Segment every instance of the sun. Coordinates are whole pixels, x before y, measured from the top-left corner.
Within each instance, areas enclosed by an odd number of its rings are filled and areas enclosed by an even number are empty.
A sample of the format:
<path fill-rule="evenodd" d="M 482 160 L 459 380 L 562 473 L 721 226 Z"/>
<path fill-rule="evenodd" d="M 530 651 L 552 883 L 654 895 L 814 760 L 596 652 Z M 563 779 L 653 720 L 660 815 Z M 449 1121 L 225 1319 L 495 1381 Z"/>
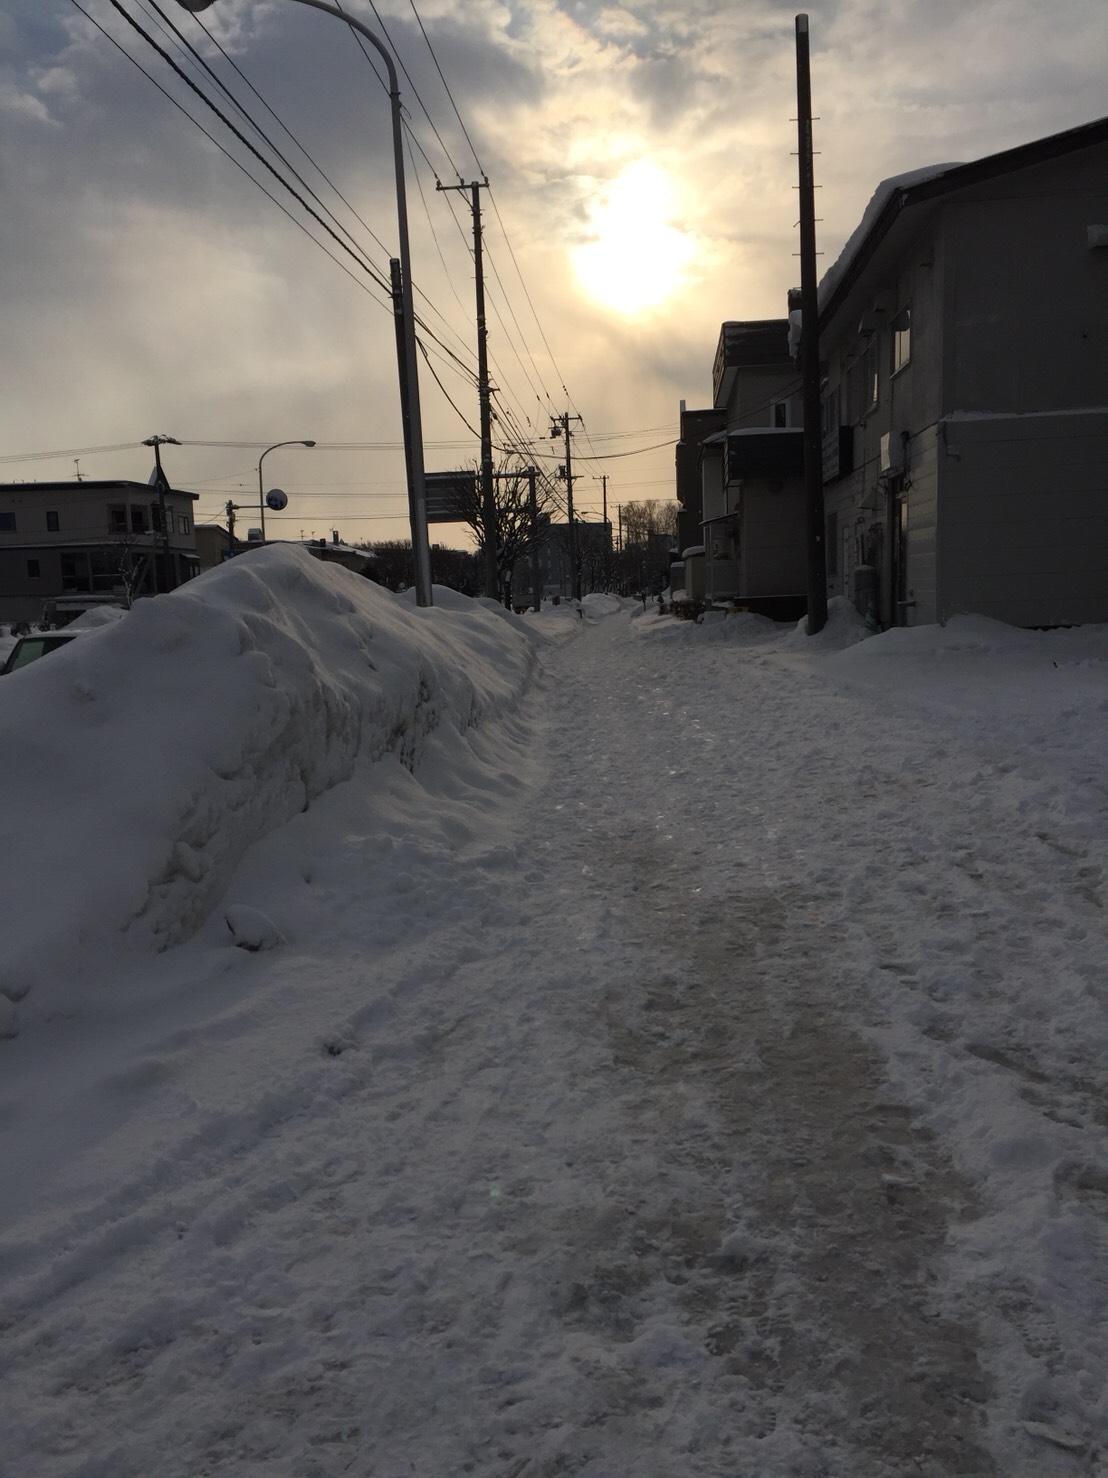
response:
<path fill-rule="evenodd" d="M 673 191 L 664 173 L 650 161 L 641 160 L 625 168 L 611 185 L 605 198 L 590 207 L 592 240 L 574 250 L 573 261 L 580 282 L 593 298 L 621 314 L 632 315 L 658 306 L 683 283 L 683 271 L 697 250 L 691 237 L 670 223 Z"/>

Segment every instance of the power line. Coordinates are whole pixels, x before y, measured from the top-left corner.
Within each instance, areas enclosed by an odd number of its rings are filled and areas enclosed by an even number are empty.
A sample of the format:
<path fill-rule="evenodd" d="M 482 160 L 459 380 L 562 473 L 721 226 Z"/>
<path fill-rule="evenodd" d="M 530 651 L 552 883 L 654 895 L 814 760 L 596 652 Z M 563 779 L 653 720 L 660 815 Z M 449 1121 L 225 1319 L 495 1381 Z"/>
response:
<path fill-rule="evenodd" d="M 403 61 L 373 0 L 368 0 L 374 16 L 398 63 L 408 84 L 452 169 L 459 179 L 462 178 L 420 94 Z M 335 0 L 338 10 L 343 10 L 341 0 Z"/>
<path fill-rule="evenodd" d="M 187 87 L 197 95 L 259 162 L 303 207 L 337 244 L 344 251 L 385 291 L 391 292 L 391 286 L 362 256 L 345 242 L 242 133 L 220 108 L 191 80 L 157 41 L 123 7 L 119 0 L 108 0 L 110 4 L 161 57 Z M 87 14 L 77 0 L 72 0 L 78 9 Z"/>
<path fill-rule="evenodd" d="M 423 23 L 415 4 L 415 0 L 409 0 L 412 10 L 449 99 L 480 174 L 485 177 L 487 185 L 487 173 L 480 160 L 461 115 Z"/>

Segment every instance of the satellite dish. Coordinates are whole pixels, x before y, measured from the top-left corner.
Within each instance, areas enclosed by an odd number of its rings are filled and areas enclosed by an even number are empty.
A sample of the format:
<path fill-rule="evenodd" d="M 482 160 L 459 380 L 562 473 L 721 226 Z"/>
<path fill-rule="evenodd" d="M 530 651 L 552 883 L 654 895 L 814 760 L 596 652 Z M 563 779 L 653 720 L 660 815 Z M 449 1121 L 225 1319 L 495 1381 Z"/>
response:
<path fill-rule="evenodd" d="M 283 510 L 287 507 L 288 501 L 286 493 L 279 488 L 272 488 L 265 496 L 265 502 L 267 507 L 273 511 L 279 511 Z"/>

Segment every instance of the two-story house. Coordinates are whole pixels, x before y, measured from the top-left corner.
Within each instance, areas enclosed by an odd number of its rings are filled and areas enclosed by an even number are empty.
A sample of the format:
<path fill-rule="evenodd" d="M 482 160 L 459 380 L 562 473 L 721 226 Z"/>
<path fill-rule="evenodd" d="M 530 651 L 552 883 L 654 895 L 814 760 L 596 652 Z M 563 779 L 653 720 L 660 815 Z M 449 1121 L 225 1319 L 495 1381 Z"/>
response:
<path fill-rule="evenodd" d="M 86 480 L 80 481 L 0 484 L 0 621 L 39 620 L 66 605 L 73 609 L 100 601 L 126 603 L 135 598 L 171 590 L 199 572 L 193 509 L 198 494 L 124 480 Z"/>
<path fill-rule="evenodd" d="M 820 348 L 826 376 L 823 401 L 828 593 L 849 595 L 881 625 L 932 622 L 969 610 L 1023 626 L 1108 621 L 1108 120 L 1101 120 L 968 164 L 940 166 L 884 182 L 844 251 L 820 285 Z"/>
<path fill-rule="evenodd" d="M 787 318 L 768 320 L 723 323 L 713 366 L 713 411 L 683 412 L 677 468 L 687 484 L 691 451 L 685 432 L 695 436 L 715 418 L 723 426 L 698 440 L 700 536 L 685 559 L 686 590 L 702 594 L 708 604 L 728 602 L 786 620 L 803 614 L 805 606 L 805 519 L 801 388 Z M 687 511 L 692 500 L 687 492 L 678 492 Z M 683 536 L 693 533 L 686 518 Z"/>

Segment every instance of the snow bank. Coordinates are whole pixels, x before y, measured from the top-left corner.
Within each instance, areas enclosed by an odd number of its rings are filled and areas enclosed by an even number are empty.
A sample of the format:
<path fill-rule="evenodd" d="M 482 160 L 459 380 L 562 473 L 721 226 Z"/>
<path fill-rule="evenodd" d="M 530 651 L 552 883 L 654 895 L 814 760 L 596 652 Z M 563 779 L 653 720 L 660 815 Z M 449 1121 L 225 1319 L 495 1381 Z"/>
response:
<path fill-rule="evenodd" d="M 351 774 L 355 767 L 393 754 L 410 770 L 418 764 L 426 738 L 441 725 L 461 732 L 515 705 L 529 682 L 534 650 L 523 629 L 453 592 L 436 591 L 437 607 L 418 610 L 358 576 L 291 547 L 273 547 L 234 561 L 169 595 L 139 603 L 127 617 L 4 679 L 0 700 L 0 772 L 4 777 L 0 885 L 8 920 L 0 950 L 0 994 L 14 1001 L 45 982 L 79 978 L 83 960 L 122 943 L 139 951 L 164 948 L 187 937 L 199 925 L 246 848 Z"/>
<path fill-rule="evenodd" d="M 807 631 L 807 618 L 803 617 L 796 624 L 782 644 L 784 648 L 826 652 L 851 647 L 867 638 L 871 634 L 864 621 L 849 600 L 843 597 L 834 597 L 828 602 L 826 623 L 821 631 L 810 636 Z"/>
<path fill-rule="evenodd" d="M 601 619 L 637 605 L 636 601 L 613 594 L 598 592 L 593 592 L 583 597 L 581 604 L 587 620 Z"/>

